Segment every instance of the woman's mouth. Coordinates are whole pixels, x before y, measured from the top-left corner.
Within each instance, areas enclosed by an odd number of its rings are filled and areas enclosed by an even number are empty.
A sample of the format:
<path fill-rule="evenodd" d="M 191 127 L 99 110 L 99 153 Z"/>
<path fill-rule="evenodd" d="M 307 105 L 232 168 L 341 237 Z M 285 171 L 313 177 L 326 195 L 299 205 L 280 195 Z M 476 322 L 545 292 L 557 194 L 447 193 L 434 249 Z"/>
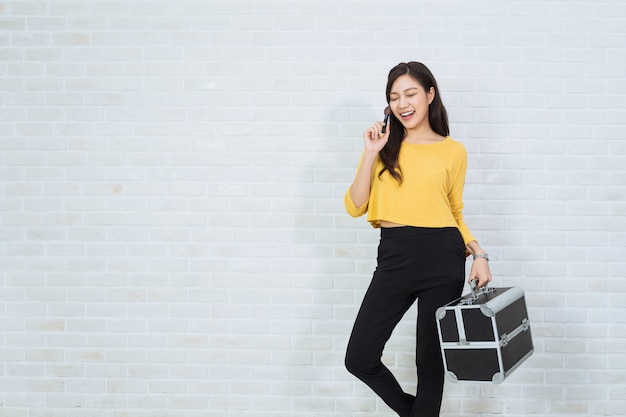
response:
<path fill-rule="evenodd" d="M 415 113 L 414 111 L 408 111 L 406 112 L 400 113 L 400 117 L 401 116 L 403 120 L 407 120 L 411 118 Z"/>

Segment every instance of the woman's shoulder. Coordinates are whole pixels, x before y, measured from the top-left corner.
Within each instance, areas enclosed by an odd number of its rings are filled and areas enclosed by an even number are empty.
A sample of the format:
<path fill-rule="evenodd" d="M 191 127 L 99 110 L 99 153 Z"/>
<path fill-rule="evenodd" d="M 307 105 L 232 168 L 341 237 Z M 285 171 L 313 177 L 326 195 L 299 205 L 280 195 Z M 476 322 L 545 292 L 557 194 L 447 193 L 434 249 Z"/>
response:
<path fill-rule="evenodd" d="M 461 142 L 456 140 L 449 136 L 446 136 L 444 140 L 442 142 L 446 144 L 449 148 L 462 153 L 466 153 L 466 149 L 464 144 Z"/>

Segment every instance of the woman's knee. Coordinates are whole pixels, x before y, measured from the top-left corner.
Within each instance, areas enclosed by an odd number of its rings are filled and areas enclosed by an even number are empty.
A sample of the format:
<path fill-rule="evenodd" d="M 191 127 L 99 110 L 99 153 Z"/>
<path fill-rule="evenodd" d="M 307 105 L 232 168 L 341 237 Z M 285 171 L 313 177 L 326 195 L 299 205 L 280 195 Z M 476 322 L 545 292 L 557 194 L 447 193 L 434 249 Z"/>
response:
<path fill-rule="evenodd" d="M 358 348 L 349 346 L 346 352 L 344 363 L 347 370 L 352 374 L 358 377 L 375 374 L 381 365 L 380 357 L 375 357 L 369 358 L 364 355 L 364 351 Z"/>
<path fill-rule="evenodd" d="M 346 368 L 351 374 L 355 375 L 360 373 L 361 365 L 361 361 L 359 360 L 357 352 L 353 351 L 355 350 L 349 346 L 348 347 L 344 360 L 344 364 Z"/>

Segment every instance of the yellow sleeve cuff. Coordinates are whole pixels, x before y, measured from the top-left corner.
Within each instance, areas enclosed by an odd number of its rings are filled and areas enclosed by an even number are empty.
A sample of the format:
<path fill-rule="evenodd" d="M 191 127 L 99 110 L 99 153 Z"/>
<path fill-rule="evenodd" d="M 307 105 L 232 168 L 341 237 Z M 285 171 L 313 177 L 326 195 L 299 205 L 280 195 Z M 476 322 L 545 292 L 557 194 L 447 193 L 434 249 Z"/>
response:
<path fill-rule="evenodd" d="M 367 211 L 369 200 L 364 203 L 361 207 L 356 207 L 351 197 L 349 187 L 345 194 L 344 198 L 344 202 L 346 210 L 349 215 L 353 217 L 358 217 L 366 213 Z"/>

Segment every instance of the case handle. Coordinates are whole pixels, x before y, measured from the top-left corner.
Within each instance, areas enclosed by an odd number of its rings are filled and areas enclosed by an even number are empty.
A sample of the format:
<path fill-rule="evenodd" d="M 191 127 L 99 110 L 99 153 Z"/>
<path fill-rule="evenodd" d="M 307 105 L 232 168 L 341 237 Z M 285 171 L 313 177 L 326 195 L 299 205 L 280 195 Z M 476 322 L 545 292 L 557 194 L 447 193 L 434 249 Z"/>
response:
<path fill-rule="evenodd" d="M 480 295 L 485 294 L 491 293 L 495 291 L 495 288 L 490 287 L 486 286 L 479 289 L 476 288 L 477 284 L 477 280 L 470 281 L 471 295 L 467 298 L 462 301 L 461 304 L 470 305 L 474 303 L 478 299 Z"/>

